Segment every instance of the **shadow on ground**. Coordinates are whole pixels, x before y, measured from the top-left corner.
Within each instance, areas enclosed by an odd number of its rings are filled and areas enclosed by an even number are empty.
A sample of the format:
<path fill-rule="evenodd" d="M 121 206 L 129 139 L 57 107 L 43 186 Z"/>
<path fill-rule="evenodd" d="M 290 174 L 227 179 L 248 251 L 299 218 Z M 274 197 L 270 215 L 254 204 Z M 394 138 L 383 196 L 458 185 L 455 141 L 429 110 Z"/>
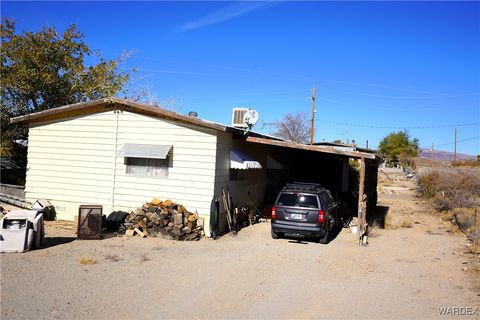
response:
<path fill-rule="evenodd" d="M 367 216 L 367 222 L 369 226 L 377 226 L 382 229 L 385 228 L 385 222 L 387 214 L 388 214 L 389 208 L 388 206 L 376 206 L 376 208 L 368 215 Z"/>
<path fill-rule="evenodd" d="M 66 244 L 74 241 L 75 239 L 76 241 L 76 237 L 46 237 L 45 240 L 44 244 L 41 247 L 41 249 L 44 249 L 52 247 L 59 245 Z"/>
<path fill-rule="evenodd" d="M 288 240 L 289 243 L 298 244 L 300 244 L 319 243 L 319 238 L 315 237 L 304 237 L 285 234 L 283 238 Z M 341 224 L 331 231 L 328 243 L 329 243 L 335 240 L 343 229 Z"/>

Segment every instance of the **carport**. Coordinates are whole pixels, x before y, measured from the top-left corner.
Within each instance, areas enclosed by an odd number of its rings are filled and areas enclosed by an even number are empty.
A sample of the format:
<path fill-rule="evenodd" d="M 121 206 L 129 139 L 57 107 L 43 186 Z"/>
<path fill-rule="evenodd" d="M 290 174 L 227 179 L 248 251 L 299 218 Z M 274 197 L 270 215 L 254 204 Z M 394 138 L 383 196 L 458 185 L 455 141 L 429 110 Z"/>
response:
<path fill-rule="evenodd" d="M 367 233 L 367 216 L 372 213 L 375 208 L 377 200 L 377 179 L 379 159 L 378 155 L 371 150 L 339 145 L 308 145 L 295 143 L 287 141 L 280 141 L 258 137 L 249 136 L 244 138 L 248 144 L 259 144 L 267 153 L 267 177 L 269 181 L 265 196 L 265 203 L 272 202 L 271 195 L 276 193 L 283 184 L 290 181 L 318 182 L 330 190 L 337 201 L 342 202 L 342 215 L 358 218 L 358 238 L 359 244 L 363 244 Z"/>

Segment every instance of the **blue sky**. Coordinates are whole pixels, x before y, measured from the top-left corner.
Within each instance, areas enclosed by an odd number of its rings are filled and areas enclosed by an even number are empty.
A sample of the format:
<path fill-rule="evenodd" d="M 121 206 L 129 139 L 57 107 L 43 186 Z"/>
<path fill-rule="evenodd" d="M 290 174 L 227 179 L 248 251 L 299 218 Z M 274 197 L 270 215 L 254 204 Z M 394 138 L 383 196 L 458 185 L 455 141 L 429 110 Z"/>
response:
<path fill-rule="evenodd" d="M 370 147 L 375 147 L 382 138 L 391 132 L 407 129 L 411 136 L 419 139 L 421 146 L 430 147 L 432 143 L 442 150 L 453 151 L 454 127 L 458 130 L 458 152 L 480 154 L 480 2 L 178 2 L 1 2 L 2 17 L 15 18 L 18 31 L 35 31 L 44 26 L 53 26 L 62 31 L 73 22 L 85 34 L 86 42 L 107 58 L 115 58 L 125 51 L 134 53 L 120 66 L 126 70 L 139 68 L 132 78 L 131 87 L 147 88 L 153 98 L 162 101 L 175 101 L 174 110 L 183 113 L 193 110 L 205 119 L 228 124 L 231 120 L 231 108 L 236 107 L 252 107 L 260 113 L 260 121 L 253 130 L 269 133 L 269 123 L 277 122 L 287 113 L 305 112 L 310 118 L 311 108 L 311 87 L 317 86 L 316 141 L 355 140 L 362 147 L 368 139 Z"/>

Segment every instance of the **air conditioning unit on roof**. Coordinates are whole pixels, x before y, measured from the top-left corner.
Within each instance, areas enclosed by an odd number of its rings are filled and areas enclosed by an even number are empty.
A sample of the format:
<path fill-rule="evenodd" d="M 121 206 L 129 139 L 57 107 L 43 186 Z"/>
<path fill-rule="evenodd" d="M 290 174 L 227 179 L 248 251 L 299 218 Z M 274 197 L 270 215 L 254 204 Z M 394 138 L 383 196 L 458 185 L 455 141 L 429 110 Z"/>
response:
<path fill-rule="evenodd" d="M 248 108 L 235 108 L 233 109 L 232 118 L 232 126 L 236 128 L 239 128 L 246 129 L 246 133 L 249 130 L 258 122 L 259 118 L 259 113 L 255 110 Z"/>
<path fill-rule="evenodd" d="M 244 119 L 245 114 L 251 109 L 247 108 L 233 108 L 232 117 L 232 127 L 239 128 L 247 128 L 249 127 L 248 123 L 245 122 Z"/>

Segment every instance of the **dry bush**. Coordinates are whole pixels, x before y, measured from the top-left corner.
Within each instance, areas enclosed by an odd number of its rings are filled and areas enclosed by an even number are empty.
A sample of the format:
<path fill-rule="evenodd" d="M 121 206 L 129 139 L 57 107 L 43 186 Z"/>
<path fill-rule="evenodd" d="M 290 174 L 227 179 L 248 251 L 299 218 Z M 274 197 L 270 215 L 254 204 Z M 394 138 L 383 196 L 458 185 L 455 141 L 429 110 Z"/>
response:
<path fill-rule="evenodd" d="M 392 214 L 387 214 L 385 218 L 385 229 L 389 229 L 392 230 L 400 228 L 398 227 L 400 226 L 396 223 L 394 218 Z"/>
<path fill-rule="evenodd" d="M 91 257 L 81 257 L 80 260 L 80 264 L 83 265 L 93 265 L 97 263 L 95 259 Z"/>
<path fill-rule="evenodd" d="M 478 245 L 480 242 L 480 213 L 477 208 L 460 208 L 454 210 L 454 219 L 456 223 L 459 227 L 467 236 L 471 240 Z"/>
<path fill-rule="evenodd" d="M 420 176 L 418 180 L 418 189 L 422 196 L 431 200 L 436 211 L 441 213 L 441 217 L 444 221 L 449 220 L 455 224 L 477 245 L 480 241 L 480 218 L 478 217 L 477 208 L 480 197 L 480 180 L 477 173 L 476 175 L 474 170 L 468 170 L 451 169 L 447 170 L 429 172 Z"/>
<path fill-rule="evenodd" d="M 477 159 L 471 159 L 467 160 L 460 160 L 451 162 L 451 166 L 456 167 L 480 167 L 480 161 Z"/>
<path fill-rule="evenodd" d="M 379 176 L 378 181 L 378 185 L 381 186 L 391 186 L 395 183 L 392 180 L 385 178 L 382 177 L 381 179 Z"/>
<path fill-rule="evenodd" d="M 441 212 L 440 215 L 441 220 L 444 221 L 455 222 L 455 217 L 454 219 L 455 212 L 450 210 L 448 210 Z"/>
<path fill-rule="evenodd" d="M 418 157 L 414 159 L 416 167 L 416 168 L 429 167 L 444 167 L 444 165 L 442 161 L 437 160 L 433 160 L 425 158 L 418 158 Z"/>
<path fill-rule="evenodd" d="M 412 228 L 413 226 L 413 222 L 409 219 L 406 219 L 402 220 L 402 221 L 400 225 L 401 228 Z"/>
<path fill-rule="evenodd" d="M 437 172 L 430 172 L 432 173 L 425 174 L 418 177 L 418 184 L 420 193 L 426 198 L 429 199 L 433 198 L 438 190 L 438 183 L 440 179 L 440 174 Z"/>
<path fill-rule="evenodd" d="M 375 221 L 371 224 L 368 225 L 368 230 L 367 228 L 369 238 L 375 238 L 381 235 L 382 233 L 380 229 L 384 229 L 384 226 L 383 226 L 379 223 Z"/>
<path fill-rule="evenodd" d="M 480 241 L 479 243 L 478 241 L 473 243 L 467 248 L 469 249 L 470 253 L 475 254 L 480 254 Z"/>
<path fill-rule="evenodd" d="M 438 211 L 445 211 L 452 210 L 455 208 L 470 208 L 476 205 L 476 198 L 480 196 L 480 179 L 474 174 L 469 173 L 457 170 L 453 171 L 440 172 L 436 171 L 421 175 L 418 180 L 418 189 L 424 198 L 433 199 L 434 208 Z"/>

